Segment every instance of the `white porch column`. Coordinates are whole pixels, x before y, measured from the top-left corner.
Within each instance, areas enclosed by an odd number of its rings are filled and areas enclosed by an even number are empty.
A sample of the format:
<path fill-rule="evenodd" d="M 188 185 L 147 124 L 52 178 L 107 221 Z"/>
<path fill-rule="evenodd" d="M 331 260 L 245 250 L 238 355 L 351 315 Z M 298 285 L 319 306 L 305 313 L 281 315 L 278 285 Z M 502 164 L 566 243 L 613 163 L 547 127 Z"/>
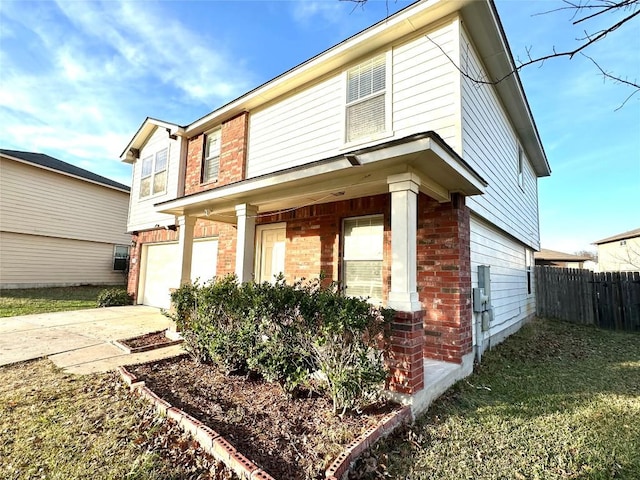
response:
<path fill-rule="evenodd" d="M 257 214 L 257 207 L 247 204 L 236 205 L 237 225 L 236 265 L 236 274 L 240 282 L 253 281 L 255 237 L 255 217 Z"/>
<path fill-rule="evenodd" d="M 418 296 L 416 287 L 417 281 L 417 204 L 419 188 L 421 179 L 412 172 L 388 176 L 387 181 L 391 197 L 391 248 L 392 252 L 391 271 L 391 289 L 389 295 L 388 306 L 398 311 L 405 312 L 416 312 L 422 309 Z"/>
<path fill-rule="evenodd" d="M 179 238 L 179 251 L 181 267 L 180 276 L 180 285 L 181 285 L 191 282 L 191 270 L 193 246 L 194 226 L 195 226 L 196 218 L 183 215 L 177 217 L 177 222 Z"/>

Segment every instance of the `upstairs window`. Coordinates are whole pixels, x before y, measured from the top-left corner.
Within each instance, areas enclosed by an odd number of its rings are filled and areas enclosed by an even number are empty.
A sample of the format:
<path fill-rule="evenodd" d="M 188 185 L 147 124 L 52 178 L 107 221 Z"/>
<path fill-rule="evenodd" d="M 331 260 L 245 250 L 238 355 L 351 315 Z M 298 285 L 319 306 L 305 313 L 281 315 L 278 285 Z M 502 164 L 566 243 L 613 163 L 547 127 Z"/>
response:
<path fill-rule="evenodd" d="M 205 183 L 216 180 L 218 178 L 219 170 L 220 146 L 221 140 L 221 130 L 219 128 L 205 135 L 204 159 L 203 163 L 202 182 Z"/>
<path fill-rule="evenodd" d="M 349 142 L 360 139 L 373 136 L 386 130 L 386 55 L 382 54 L 359 65 L 347 71 L 346 125 L 346 141 Z"/>
<path fill-rule="evenodd" d="M 382 288 L 383 280 L 382 276 L 384 235 L 383 215 L 344 219 L 343 226 L 343 283 L 345 287 L 345 292 L 348 296 L 369 298 L 370 303 L 378 304 L 382 303 Z"/>
<path fill-rule="evenodd" d="M 168 149 L 166 148 L 153 155 L 148 156 L 142 159 L 142 166 L 140 190 L 140 197 L 145 197 L 165 192 L 167 180 L 167 171 Z"/>

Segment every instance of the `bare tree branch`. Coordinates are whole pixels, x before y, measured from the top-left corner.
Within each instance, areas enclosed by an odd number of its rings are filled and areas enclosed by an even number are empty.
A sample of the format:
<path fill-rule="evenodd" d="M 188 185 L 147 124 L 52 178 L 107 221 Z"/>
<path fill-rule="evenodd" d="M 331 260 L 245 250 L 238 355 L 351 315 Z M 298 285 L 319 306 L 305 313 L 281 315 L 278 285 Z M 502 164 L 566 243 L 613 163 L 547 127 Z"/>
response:
<path fill-rule="evenodd" d="M 561 11 L 572 10 L 572 26 L 587 22 L 603 15 L 623 11 L 627 13 L 621 19 L 598 31 L 590 33 L 585 29 L 583 37 L 575 39 L 581 43 L 575 49 L 559 51 L 554 46 L 551 53 L 537 57 L 532 57 L 532 47 L 526 48 L 527 60 L 523 61 L 517 59 L 516 64 L 511 71 L 499 78 L 480 78 L 473 75 L 458 65 L 439 44 L 427 35 L 425 37 L 438 48 L 441 52 L 464 77 L 477 84 L 484 85 L 497 85 L 526 67 L 536 64 L 542 67 L 547 60 L 565 57 L 572 59 L 578 54 L 585 56 L 594 64 L 604 78 L 634 89 L 634 90 L 615 111 L 621 109 L 640 89 L 640 81 L 634 80 L 606 71 L 597 61 L 582 52 L 608 35 L 633 20 L 640 15 L 640 0 L 596 0 L 592 2 L 588 0 L 581 0 L 577 2 L 569 0 L 563 0 L 565 6 L 543 12 L 535 15 L 543 15 Z M 339 0 L 343 1 L 350 1 L 362 7 L 369 0 Z"/>

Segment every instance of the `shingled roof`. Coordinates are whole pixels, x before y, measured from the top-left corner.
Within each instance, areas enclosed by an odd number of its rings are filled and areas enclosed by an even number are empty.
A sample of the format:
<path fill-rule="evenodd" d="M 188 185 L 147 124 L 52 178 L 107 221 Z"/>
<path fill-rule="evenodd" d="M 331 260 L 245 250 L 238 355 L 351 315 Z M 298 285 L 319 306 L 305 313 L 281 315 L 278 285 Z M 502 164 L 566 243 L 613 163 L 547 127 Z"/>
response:
<path fill-rule="evenodd" d="M 593 242 L 593 244 L 597 245 L 612 242 L 631 238 L 640 237 L 640 228 L 632 230 L 622 233 L 609 237 Z"/>
<path fill-rule="evenodd" d="M 570 253 L 561 252 L 543 248 L 538 252 L 534 252 L 534 259 L 538 260 L 553 261 L 577 262 L 581 262 L 585 261 L 592 260 L 591 256 L 568 254 Z"/>
<path fill-rule="evenodd" d="M 130 187 L 115 181 L 89 171 L 47 155 L 39 153 L 0 149 L 0 154 L 11 158 L 59 172 L 63 174 L 75 177 L 106 186 L 128 192 L 130 191 Z"/>

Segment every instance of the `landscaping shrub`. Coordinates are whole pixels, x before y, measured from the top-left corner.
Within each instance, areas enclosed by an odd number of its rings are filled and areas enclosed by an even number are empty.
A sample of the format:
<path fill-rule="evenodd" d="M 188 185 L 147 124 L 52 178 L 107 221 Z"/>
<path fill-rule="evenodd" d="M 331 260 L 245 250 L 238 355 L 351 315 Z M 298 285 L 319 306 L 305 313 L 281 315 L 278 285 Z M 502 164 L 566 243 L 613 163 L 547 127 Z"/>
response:
<path fill-rule="evenodd" d="M 126 291 L 125 289 L 121 288 L 109 288 L 101 291 L 98 295 L 97 299 L 97 303 L 98 307 L 102 307 L 119 306 L 129 305 L 133 304 L 133 296 Z"/>
<path fill-rule="evenodd" d="M 176 312 L 172 317 L 184 331 L 185 347 L 198 362 L 210 361 L 224 368 L 227 372 L 257 373 L 270 382 L 278 382 L 287 393 L 294 394 L 300 387 L 308 384 L 312 374 L 321 372 L 320 377 L 326 379 L 325 387 L 332 400 L 336 411 L 356 409 L 376 399 L 387 373 L 378 343 L 392 314 L 391 310 L 373 307 L 363 299 L 346 297 L 335 283 L 324 287 L 321 279 L 308 282 L 300 281 L 288 286 L 283 277 L 277 278 L 275 283 L 256 284 L 252 282 L 240 284 L 235 276 L 226 276 L 202 285 L 185 285 L 171 294 Z"/>

